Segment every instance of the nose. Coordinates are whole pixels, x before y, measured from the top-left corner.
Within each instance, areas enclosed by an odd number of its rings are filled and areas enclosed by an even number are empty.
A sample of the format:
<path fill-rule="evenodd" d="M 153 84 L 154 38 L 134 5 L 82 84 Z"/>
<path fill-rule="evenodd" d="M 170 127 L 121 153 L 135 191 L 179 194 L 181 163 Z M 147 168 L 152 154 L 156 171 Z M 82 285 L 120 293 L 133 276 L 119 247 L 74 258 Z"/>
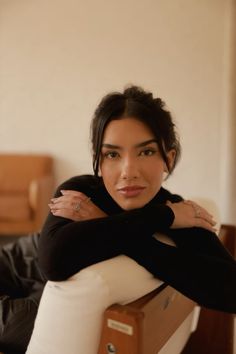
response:
<path fill-rule="evenodd" d="M 121 169 L 121 178 L 124 179 L 130 180 L 135 179 L 139 177 L 139 168 L 137 162 L 134 158 L 130 157 L 127 157 L 123 159 Z"/>

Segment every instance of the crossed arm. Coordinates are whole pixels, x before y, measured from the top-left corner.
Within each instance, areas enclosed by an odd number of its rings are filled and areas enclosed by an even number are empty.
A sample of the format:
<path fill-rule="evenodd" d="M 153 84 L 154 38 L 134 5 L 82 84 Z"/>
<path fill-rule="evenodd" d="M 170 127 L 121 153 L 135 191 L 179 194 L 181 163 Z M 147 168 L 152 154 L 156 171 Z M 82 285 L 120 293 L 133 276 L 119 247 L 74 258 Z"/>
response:
<path fill-rule="evenodd" d="M 157 203 L 148 205 L 140 209 L 125 211 L 121 209 L 110 211 L 114 206 L 108 201 L 102 197 L 97 198 L 97 191 L 93 196 L 91 192 L 92 188 L 85 189 L 80 177 L 69 181 L 60 187 L 49 205 L 50 212 L 41 234 L 39 245 L 39 261 L 42 269 L 48 279 L 53 280 L 63 280 L 92 264 L 102 261 L 127 252 L 127 247 L 136 247 L 138 241 L 145 241 L 158 231 L 163 232 L 171 228 L 202 226 L 213 232 L 215 226 L 211 215 L 203 208 L 195 204 L 184 201 L 177 203 Z M 173 198 L 169 192 L 165 191 L 164 200 Z"/>
<path fill-rule="evenodd" d="M 180 197 L 171 194 L 165 190 L 160 190 L 157 199 L 140 209 L 125 211 L 119 209 L 107 199 L 102 197 L 100 192 L 92 193 L 91 182 L 87 189 L 75 179 L 73 183 L 68 183 L 60 188 L 50 206 L 52 210 L 49 215 L 42 232 L 39 243 L 39 260 L 42 270 L 49 280 L 64 280 L 83 269 L 94 264 L 114 257 L 123 254 L 133 259 L 156 277 L 166 282 L 179 291 L 201 305 L 219 310 L 236 313 L 236 262 L 223 246 L 214 232 L 214 222 L 212 216 L 203 208 L 194 203 L 187 201 L 181 201 Z M 171 237 L 177 247 L 164 244 L 153 237 L 156 232 L 164 233 Z M 59 190 L 69 190 L 62 194 Z"/>
<path fill-rule="evenodd" d="M 108 215 L 93 203 L 90 198 L 83 193 L 71 190 L 61 190 L 62 196 L 56 198 L 52 198 L 49 205 L 51 213 L 55 216 L 63 217 L 75 221 L 91 220 L 92 219 L 107 217 Z M 192 201 L 185 201 L 185 200 L 178 203 L 172 203 L 171 201 L 167 201 L 166 205 L 173 211 L 174 215 L 173 223 L 169 228 L 178 228 L 201 227 L 214 232 L 215 230 L 215 222 L 212 215 L 204 208 Z"/>

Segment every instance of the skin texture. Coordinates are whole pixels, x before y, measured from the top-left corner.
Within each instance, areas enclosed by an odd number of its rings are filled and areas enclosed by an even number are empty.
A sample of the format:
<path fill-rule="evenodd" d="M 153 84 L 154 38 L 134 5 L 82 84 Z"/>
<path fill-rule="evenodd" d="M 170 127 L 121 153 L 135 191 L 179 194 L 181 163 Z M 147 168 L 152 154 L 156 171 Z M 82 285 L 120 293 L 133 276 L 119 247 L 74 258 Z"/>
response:
<path fill-rule="evenodd" d="M 100 172 L 107 190 L 111 196 L 122 209 L 126 210 L 130 210 L 143 207 L 153 198 L 160 189 L 167 167 L 160 154 L 154 136 L 147 126 L 138 120 L 132 117 L 129 117 L 116 120 L 110 122 L 105 130 L 101 155 Z M 80 221 L 93 219 L 103 217 L 107 215 L 99 208 L 84 194 L 76 191 L 68 190 L 61 190 L 62 197 L 53 198 L 49 206 L 53 215 L 69 218 L 74 221 Z M 174 211 L 175 218 L 171 228 L 183 228 L 196 226 L 205 228 L 211 231 L 215 231 L 214 227 L 215 223 L 211 215 L 206 210 L 190 200 L 174 204 L 169 202 L 168 206 Z M 172 150 L 168 152 L 169 165 L 171 165 L 176 153 Z"/>
<path fill-rule="evenodd" d="M 147 204 L 156 194 L 160 190 L 167 167 L 160 154 L 157 143 L 155 141 L 155 137 L 148 127 L 138 120 L 133 118 L 125 118 L 118 120 L 114 120 L 110 122 L 105 131 L 102 147 L 102 157 L 100 167 L 100 172 L 106 188 L 108 192 L 121 208 L 125 210 L 131 210 L 136 208 L 140 208 Z M 168 157 L 171 165 L 174 154 L 170 150 Z"/>

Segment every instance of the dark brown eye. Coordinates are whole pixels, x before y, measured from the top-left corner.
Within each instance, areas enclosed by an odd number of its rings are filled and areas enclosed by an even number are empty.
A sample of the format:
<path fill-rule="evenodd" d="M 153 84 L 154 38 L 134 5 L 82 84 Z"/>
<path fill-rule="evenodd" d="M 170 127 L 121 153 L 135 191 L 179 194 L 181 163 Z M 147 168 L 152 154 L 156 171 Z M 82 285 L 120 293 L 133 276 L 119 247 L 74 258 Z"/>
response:
<path fill-rule="evenodd" d="M 153 149 L 148 148 L 148 149 L 143 150 L 140 152 L 140 156 L 151 156 L 157 152 L 155 151 L 157 150 Z"/>
<path fill-rule="evenodd" d="M 104 153 L 103 152 L 103 157 L 107 159 L 114 159 L 118 157 L 120 155 L 115 151 L 108 151 Z"/>

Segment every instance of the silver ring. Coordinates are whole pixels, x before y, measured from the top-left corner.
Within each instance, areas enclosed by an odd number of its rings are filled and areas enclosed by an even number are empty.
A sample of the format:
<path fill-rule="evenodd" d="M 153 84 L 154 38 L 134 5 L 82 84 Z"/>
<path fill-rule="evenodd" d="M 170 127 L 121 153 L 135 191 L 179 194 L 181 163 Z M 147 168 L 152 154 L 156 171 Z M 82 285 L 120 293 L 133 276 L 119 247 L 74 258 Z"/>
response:
<path fill-rule="evenodd" d="M 188 200 L 183 202 L 185 202 L 185 204 L 191 205 L 194 210 L 195 214 L 195 216 L 193 217 L 198 218 L 199 218 L 201 213 L 201 210 L 199 206 L 193 202 Z"/>
<path fill-rule="evenodd" d="M 197 217 L 197 219 L 200 215 L 201 211 L 199 207 L 195 207 L 195 217 Z"/>
<path fill-rule="evenodd" d="M 193 203 L 192 202 L 192 206 L 195 212 L 195 218 L 199 218 L 201 213 L 201 210 L 199 206 Z"/>
<path fill-rule="evenodd" d="M 77 203 L 75 204 L 74 209 L 76 212 L 79 212 L 80 208 L 81 210 L 81 206 L 82 202 L 84 202 L 88 203 L 91 199 L 90 197 L 86 197 L 88 198 L 84 200 L 81 200 Z"/>
<path fill-rule="evenodd" d="M 80 209 L 81 201 L 77 203 L 76 203 L 74 207 L 74 209 L 77 213 Z"/>

